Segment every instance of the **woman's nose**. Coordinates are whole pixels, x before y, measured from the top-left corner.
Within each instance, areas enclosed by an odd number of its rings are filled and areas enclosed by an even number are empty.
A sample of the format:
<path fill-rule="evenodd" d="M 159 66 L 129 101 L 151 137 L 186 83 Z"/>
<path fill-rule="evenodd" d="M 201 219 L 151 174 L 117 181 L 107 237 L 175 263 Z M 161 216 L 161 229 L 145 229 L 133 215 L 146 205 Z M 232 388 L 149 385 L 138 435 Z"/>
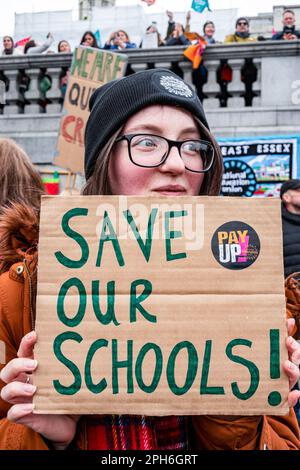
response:
<path fill-rule="evenodd" d="M 165 162 L 159 167 L 163 172 L 170 172 L 178 174 L 184 173 L 185 171 L 185 166 L 179 152 L 179 149 L 175 147 L 172 147 Z"/>

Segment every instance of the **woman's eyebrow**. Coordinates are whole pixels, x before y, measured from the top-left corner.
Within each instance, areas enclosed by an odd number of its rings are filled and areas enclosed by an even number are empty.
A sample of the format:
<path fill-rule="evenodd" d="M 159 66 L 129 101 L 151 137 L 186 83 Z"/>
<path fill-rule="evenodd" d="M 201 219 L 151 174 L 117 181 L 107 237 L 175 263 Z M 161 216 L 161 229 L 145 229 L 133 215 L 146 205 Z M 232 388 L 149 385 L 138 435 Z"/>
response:
<path fill-rule="evenodd" d="M 148 131 L 160 133 L 162 130 L 160 127 L 153 124 L 138 124 L 138 125 L 131 127 L 127 130 L 125 131 L 129 133 L 140 132 Z"/>
<path fill-rule="evenodd" d="M 143 125 L 140 124 L 138 125 L 130 128 L 126 130 L 126 133 L 133 133 L 135 132 L 140 133 L 144 133 L 145 131 L 149 131 L 158 134 L 158 135 L 163 134 L 164 130 L 159 126 L 157 126 L 153 124 L 149 124 Z M 187 127 L 180 130 L 180 134 L 185 134 L 192 133 L 199 134 L 199 131 L 194 127 Z"/>

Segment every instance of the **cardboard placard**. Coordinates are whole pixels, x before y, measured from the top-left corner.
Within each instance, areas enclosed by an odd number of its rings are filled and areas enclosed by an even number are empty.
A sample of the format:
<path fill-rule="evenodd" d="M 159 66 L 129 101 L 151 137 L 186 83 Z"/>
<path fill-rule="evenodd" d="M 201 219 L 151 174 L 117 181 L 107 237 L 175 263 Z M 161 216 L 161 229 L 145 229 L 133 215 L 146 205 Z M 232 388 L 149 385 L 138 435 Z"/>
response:
<path fill-rule="evenodd" d="M 0 364 L 6 364 L 6 346 L 4 342 L 2 341 L 0 341 Z"/>
<path fill-rule="evenodd" d="M 151 33 L 145 33 L 142 38 L 142 48 L 145 49 L 150 49 L 157 48 L 158 46 L 158 34 L 155 32 Z"/>
<path fill-rule="evenodd" d="M 36 413 L 177 415 L 228 414 L 232 415 L 287 414 L 288 380 L 281 367 L 287 357 L 281 223 L 280 200 L 268 199 L 201 197 L 160 198 L 104 196 L 54 197 L 45 196 L 42 201 L 36 326 L 38 341 L 35 353 L 39 364 L 33 379 L 38 388 L 34 400 Z"/>
<path fill-rule="evenodd" d="M 54 161 L 56 165 L 66 168 L 73 173 L 84 173 L 84 135 L 86 123 L 89 115 L 89 110 L 88 106 L 90 97 L 95 89 L 112 80 L 122 77 L 125 73 L 128 57 L 125 55 L 88 47 L 82 46 L 75 48 L 65 97 L 57 146 L 58 154 Z"/>

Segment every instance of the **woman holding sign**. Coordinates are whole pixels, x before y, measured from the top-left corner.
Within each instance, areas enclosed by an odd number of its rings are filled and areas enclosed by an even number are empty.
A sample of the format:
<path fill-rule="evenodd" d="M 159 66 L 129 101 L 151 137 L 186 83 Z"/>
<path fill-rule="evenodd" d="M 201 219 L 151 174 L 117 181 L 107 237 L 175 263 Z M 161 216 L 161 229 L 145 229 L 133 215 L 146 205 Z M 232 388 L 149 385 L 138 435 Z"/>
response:
<path fill-rule="evenodd" d="M 36 390 L 31 375 L 37 367 L 37 362 L 34 358 L 34 348 L 37 338 L 34 328 L 34 299 L 31 293 L 36 288 L 32 280 L 36 267 L 36 250 L 31 248 L 31 240 L 19 217 L 10 236 L 5 221 L 1 222 L 0 233 L 4 234 L 0 254 L 18 250 L 19 256 L 17 264 L 12 262 L 9 271 L 2 274 L 0 280 L 0 293 L 5 292 L 0 298 L 0 338 L 6 349 L 1 374 L 2 386 L 1 397 L 0 448 L 45 449 L 49 448 L 63 449 L 67 448 L 120 450 L 133 449 L 152 450 L 174 449 L 186 450 L 190 441 L 195 449 L 300 449 L 298 426 L 293 410 L 286 417 L 231 417 L 215 416 L 173 417 L 111 416 L 106 415 L 90 416 L 44 415 L 33 414 L 32 398 Z M 215 195 L 219 193 L 222 171 L 222 160 L 219 148 L 209 129 L 201 103 L 193 90 L 182 80 L 168 70 L 153 69 L 134 74 L 120 80 L 108 83 L 96 90 L 90 101 L 91 114 L 86 129 L 85 156 L 85 170 L 87 181 L 83 195 L 110 195 L 178 196 Z M 291 390 L 299 377 L 300 347 L 290 336 L 286 342 L 290 360 L 281 365 L 289 378 Z M 289 393 L 289 406 L 294 406 L 300 395 L 297 390 Z M 22 238 L 15 238 L 17 224 L 22 234 Z M 294 326 L 294 320 L 289 320 L 289 335 Z M 24 270 L 24 259 L 28 261 L 29 270 Z M 23 425 L 15 428 L 15 423 Z"/>

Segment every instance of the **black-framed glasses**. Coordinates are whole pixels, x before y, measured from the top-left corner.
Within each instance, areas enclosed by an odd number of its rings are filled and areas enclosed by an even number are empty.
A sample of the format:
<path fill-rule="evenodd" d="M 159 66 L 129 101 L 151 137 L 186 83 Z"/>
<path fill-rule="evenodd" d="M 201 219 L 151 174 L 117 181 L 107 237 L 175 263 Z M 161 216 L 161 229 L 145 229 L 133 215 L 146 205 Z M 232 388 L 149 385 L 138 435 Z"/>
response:
<path fill-rule="evenodd" d="M 128 134 L 117 138 L 116 142 L 127 140 L 129 157 L 133 164 L 145 168 L 151 168 L 158 167 L 166 161 L 171 151 L 172 147 L 176 147 L 182 160 L 187 170 L 197 173 L 207 173 L 211 168 L 214 161 L 214 146 L 209 142 L 198 139 L 190 139 L 182 141 L 176 141 L 168 139 L 164 137 L 150 134 Z"/>
<path fill-rule="evenodd" d="M 243 25 L 247 26 L 250 25 L 246 22 L 238 22 L 237 25 Z"/>

